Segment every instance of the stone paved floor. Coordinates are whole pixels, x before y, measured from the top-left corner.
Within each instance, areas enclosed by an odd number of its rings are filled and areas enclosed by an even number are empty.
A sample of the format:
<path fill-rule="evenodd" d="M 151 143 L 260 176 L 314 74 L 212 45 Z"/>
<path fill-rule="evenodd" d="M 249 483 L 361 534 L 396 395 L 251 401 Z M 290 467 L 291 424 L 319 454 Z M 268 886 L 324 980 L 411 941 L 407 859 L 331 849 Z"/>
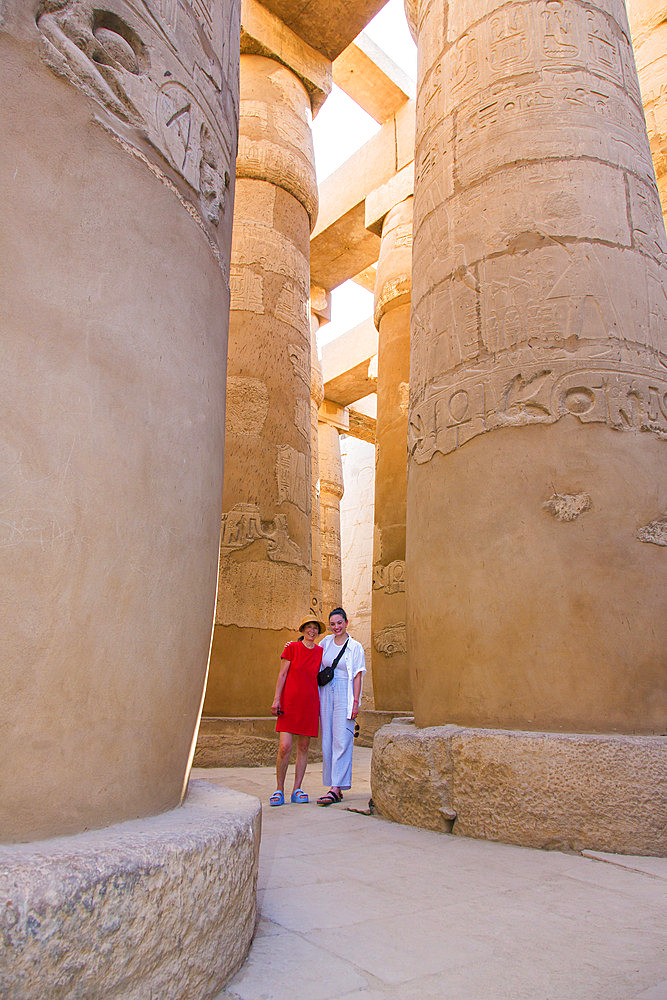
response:
<path fill-rule="evenodd" d="M 261 915 L 247 962 L 217 1000 L 389 1000 L 429 1000 L 667 1000 L 667 861 L 661 859 L 572 856 L 436 834 L 348 811 L 345 807 L 366 809 L 369 796 L 370 750 L 355 749 L 354 787 L 342 804 L 324 809 L 313 805 L 269 808 L 267 800 L 274 787 L 273 769 L 197 769 L 196 775 L 259 796 L 265 804 L 258 890 Z M 322 790 L 317 765 L 312 765 L 303 784 L 313 801 Z"/>

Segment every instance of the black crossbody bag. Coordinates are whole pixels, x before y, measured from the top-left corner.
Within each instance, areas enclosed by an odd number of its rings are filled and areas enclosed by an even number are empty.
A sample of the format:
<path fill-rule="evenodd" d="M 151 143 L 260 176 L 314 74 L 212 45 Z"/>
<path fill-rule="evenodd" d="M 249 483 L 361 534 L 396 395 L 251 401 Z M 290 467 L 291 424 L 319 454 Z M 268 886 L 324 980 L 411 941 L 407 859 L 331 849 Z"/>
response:
<path fill-rule="evenodd" d="M 320 687 L 324 687 L 332 681 L 337 666 L 346 649 L 349 639 L 344 644 L 342 648 L 333 661 L 331 665 L 323 668 L 317 673 L 317 682 Z"/>

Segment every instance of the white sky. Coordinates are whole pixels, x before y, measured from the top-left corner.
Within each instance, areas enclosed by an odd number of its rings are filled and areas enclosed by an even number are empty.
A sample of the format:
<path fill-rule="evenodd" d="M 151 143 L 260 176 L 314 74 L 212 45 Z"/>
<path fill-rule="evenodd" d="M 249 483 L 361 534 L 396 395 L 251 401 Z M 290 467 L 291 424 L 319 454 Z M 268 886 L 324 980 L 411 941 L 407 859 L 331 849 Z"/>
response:
<path fill-rule="evenodd" d="M 381 126 L 335 85 L 332 92 L 313 123 L 313 135 L 317 176 L 320 183 L 377 132 Z M 363 31 L 412 79 L 416 80 L 416 47 L 408 29 L 402 0 L 390 0 Z M 332 292 L 332 322 L 321 328 L 318 338 L 320 347 L 373 314 L 373 294 L 350 280 Z"/>

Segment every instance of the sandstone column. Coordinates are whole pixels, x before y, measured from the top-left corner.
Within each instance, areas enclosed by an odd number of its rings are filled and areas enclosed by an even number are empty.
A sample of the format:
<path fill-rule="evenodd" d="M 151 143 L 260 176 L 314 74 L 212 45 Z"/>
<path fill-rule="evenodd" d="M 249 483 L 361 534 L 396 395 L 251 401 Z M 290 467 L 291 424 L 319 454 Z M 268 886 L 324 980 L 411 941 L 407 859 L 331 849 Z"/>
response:
<path fill-rule="evenodd" d="M 333 423 L 320 419 L 319 428 L 319 456 L 322 580 L 323 605 L 325 621 L 333 608 L 341 605 L 342 599 L 341 545 L 340 524 L 340 502 L 344 491 L 339 433 Z"/>
<path fill-rule="evenodd" d="M 407 657 L 405 620 L 405 530 L 407 473 L 407 421 L 409 380 L 412 213 L 413 198 L 409 197 L 390 210 L 384 218 L 375 289 L 375 323 L 378 330 L 378 364 L 372 620 L 372 665 L 376 710 L 408 710 L 412 705 Z"/>
<path fill-rule="evenodd" d="M 667 6 L 663 0 L 629 0 L 627 7 L 649 139 L 662 207 L 663 217 L 667 220 Z"/>
<path fill-rule="evenodd" d="M 226 444 L 228 460 L 225 471 L 218 599 L 205 711 L 208 715 L 266 715 L 271 704 L 280 652 L 310 605 L 311 547 L 311 382 L 309 294 L 309 237 L 318 206 L 310 124 L 311 102 L 302 80 L 281 62 L 262 56 L 242 53 L 239 146 L 231 266 L 231 308 L 227 384 Z"/>
<path fill-rule="evenodd" d="M 415 0 L 409 5 L 419 49 L 414 228 L 406 573 L 409 580 L 407 626 L 416 720 L 422 727 L 444 721 L 479 727 L 652 734 L 665 729 L 665 442 L 667 430 L 665 238 L 624 5 L 617 1 L 603 10 L 567 0 L 534 0 L 508 5 L 492 0 L 482 6 Z"/>
<path fill-rule="evenodd" d="M 311 574 L 310 609 L 319 620 L 323 620 L 324 611 L 322 585 L 321 529 L 319 471 L 319 444 L 318 413 L 324 397 L 324 389 L 321 363 L 318 355 L 317 332 L 319 328 L 319 317 L 311 311 L 311 428 L 310 432 L 311 454 L 311 549 L 312 557 Z"/>
<path fill-rule="evenodd" d="M 198 6 L 114 0 L 112 13 L 86 0 L 36 4 L 5 0 L 0 11 L 0 189 L 0 338 L 2 345 L 2 598 L 0 732 L 1 749 L 0 840 L 28 840 L 99 827 L 176 808 L 184 795 L 203 693 L 214 610 L 221 503 L 225 377 L 234 163 L 237 140 L 239 5 L 215 0 Z"/>

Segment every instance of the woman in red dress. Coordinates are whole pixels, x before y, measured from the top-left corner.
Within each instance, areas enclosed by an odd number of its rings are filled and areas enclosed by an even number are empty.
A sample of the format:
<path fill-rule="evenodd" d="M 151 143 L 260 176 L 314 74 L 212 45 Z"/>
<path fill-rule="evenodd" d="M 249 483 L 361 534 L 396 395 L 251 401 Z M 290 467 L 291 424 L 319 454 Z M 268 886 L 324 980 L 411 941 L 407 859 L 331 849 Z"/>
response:
<path fill-rule="evenodd" d="M 295 767 L 294 788 L 291 795 L 291 803 L 306 804 L 309 796 L 300 788 L 306 769 L 310 738 L 318 736 L 319 722 L 319 696 L 317 677 L 322 657 L 322 650 L 314 641 L 325 629 L 324 623 L 312 618 L 306 618 L 299 629 L 303 636 L 301 640 L 287 643 L 281 655 L 281 665 L 271 712 L 277 716 L 276 731 L 280 734 L 276 768 L 277 788 L 270 798 L 270 806 L 284 805 L 284 786 L 294 735 L 297 739 L 297 755 Z"/>

